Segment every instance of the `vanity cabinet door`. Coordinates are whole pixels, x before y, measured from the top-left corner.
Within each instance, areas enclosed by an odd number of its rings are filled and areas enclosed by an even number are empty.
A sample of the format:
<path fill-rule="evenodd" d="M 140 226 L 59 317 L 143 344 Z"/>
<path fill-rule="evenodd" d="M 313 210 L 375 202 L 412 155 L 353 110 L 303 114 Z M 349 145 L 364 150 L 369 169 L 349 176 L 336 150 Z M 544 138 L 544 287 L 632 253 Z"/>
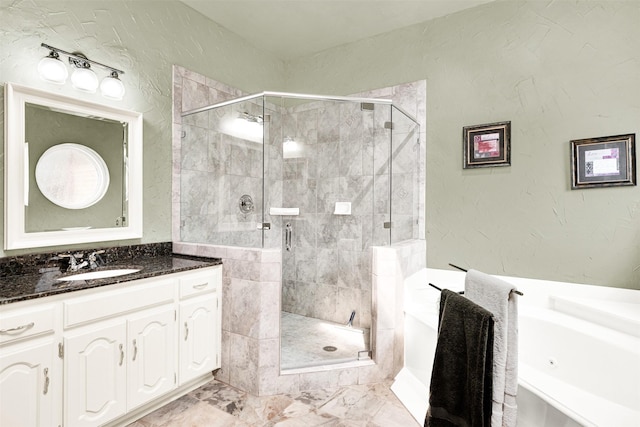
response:
<path fill-rule="evenodd" d="M 54 408 L 62 406 L 60 376 L 53 373 L 57 366 L 53 365 L 57 347 L 52 338 L 42 339 L 35 339 L 19 344 L 4 347 L 0 349 L 0 426 L 23 427 L 47 427 L 61 423 L 55 421 Z"/>
<path fill-rule="evenodd" d="M 128 375 L 127 410 L 131 410 L 153 399 L 162 395 L 176 387 L 175 356 L 176 349 L 175 324 L 175 306 L 172 304 L 152 310 L 148 310 L 130 317 L 128 321 Z"/>
<path fill-rule="evenodd" d="M 219 339 L 218 310 L 218 297 L 215 293 L 189 299 L 180 303 L 179 326 L 179 371 L 180 385 L 215 369 L 219 367 L 218 346 Z"/>
<path fill-rule="evenodd" d="M 65 338 L 65 367 L 64 371 L 65 405 L 65 427 L 82 426 L 99 426 L 125 413 L 126 409 L 126 324 L 124 320 L 97 323 L 67 334 Z"/>

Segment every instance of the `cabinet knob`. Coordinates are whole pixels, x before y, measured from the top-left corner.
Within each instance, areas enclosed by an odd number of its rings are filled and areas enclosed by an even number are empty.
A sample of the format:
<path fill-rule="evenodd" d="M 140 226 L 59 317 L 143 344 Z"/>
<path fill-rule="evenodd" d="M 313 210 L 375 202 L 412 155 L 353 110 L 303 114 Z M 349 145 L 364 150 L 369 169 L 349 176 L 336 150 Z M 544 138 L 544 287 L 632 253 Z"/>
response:
<path fill-rule="evenodd" d="M 135 340 L 134 338 L 133 343 L 133 347 L 134 349 L 133 354 L 132 361 L 135 361 L 136 359 L 137 353 L 138 351 L 136 338 Z"/>
<path fill-rule="evenodd" d="M 123 345 L 119 343 L 120 357 L 119 365 L 122 366 L 124 359 L 124 354 Z"/>
<path fill-rule="evenodd" d="M 188 324 L 186 321 L 184 325 L 185 327 L 185 336 L 184 340 L 186 341 L 188 339 L 189 331 Z"/>

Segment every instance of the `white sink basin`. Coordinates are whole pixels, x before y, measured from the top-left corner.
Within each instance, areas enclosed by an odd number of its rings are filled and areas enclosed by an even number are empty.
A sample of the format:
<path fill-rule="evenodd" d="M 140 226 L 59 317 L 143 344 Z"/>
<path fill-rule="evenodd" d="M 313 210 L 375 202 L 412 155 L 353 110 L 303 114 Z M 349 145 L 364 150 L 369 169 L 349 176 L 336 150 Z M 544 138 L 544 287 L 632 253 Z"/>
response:
<path fill-rule="evenodd" d="M 114 269 L 110 270 L 103 270 L 77 274 L 65 277 L 59 278 L 56 280 L 63 281 L 90 280 L 120 276 L 134 273 L 140 271 L 140 269 Z"/>

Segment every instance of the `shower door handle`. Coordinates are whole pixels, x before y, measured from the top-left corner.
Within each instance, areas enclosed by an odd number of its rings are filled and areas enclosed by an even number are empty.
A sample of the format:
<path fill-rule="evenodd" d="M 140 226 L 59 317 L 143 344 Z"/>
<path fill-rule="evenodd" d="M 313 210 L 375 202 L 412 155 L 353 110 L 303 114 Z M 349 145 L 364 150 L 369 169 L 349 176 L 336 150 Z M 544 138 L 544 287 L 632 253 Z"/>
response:
<path fill-rule="evenodd" d="M 291 251 L 292 245 L 292 227 L 290 223 L 287 223 L 285 227 L 285 247 L 286 251 Z"/>

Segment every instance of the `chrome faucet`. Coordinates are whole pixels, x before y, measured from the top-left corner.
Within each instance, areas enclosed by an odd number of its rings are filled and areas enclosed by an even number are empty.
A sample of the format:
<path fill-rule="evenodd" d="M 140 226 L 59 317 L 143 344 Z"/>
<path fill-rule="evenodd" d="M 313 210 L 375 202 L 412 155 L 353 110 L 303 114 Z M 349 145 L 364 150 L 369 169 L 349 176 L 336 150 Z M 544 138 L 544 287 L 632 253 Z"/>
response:
<path fill-rule="evenodd" d="M 98 268 L 101 264 L 105 264 L 101 256 L 100 258 L 100 254 L 105 253 L 105 250 L 98 250 L 100 251 L 95 251 L 90 254 L 88 258 L 89 260 L 89 265 L 90 269 L 94 269 Z"/>
<path fill-rule="evenodd" d="M 81 253 L 72 254 L 70 253 L 68 254 L 59 254 L 58 257 L 61 258 L 69 258 L 69 265 L 67 271 L 73 272 L 77 271 L 90 264 L 86 260 L 78 263 L 78 259 L 82 259 L 85 255 Z"/>

